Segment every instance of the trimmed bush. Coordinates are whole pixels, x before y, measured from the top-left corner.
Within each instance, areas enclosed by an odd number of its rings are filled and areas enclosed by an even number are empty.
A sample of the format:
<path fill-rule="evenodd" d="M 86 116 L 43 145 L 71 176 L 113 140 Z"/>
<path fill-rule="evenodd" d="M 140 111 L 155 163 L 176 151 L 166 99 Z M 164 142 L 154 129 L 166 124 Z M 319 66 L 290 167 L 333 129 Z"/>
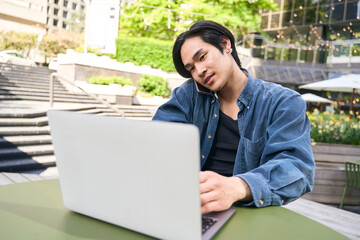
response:
<path fill-rule="evenodd" d="M 142 75 L 138 82 L 139 91 L 151 94 L 152 95 L 165 97 L 169 96 L 170 92 L 169 87 L 168 89 L 168 84 L 167 80 L 163 79 L 162 77 L 146 75 Z"/>
<path fill-rule="evenodd" d="M 158 68 L 164 71 L 176 71 L 172 59 L 172 52 L 173 42 L 166 40 L 161 40 L 150 38 L 119 37 L 116 41 L 117 48 L 116 53 L 116 57 L 117 61 L 122 62 L 131 62 L 139 66 L 143 65 L 147 65 L 153 68 Z"/>
<path fill-rule="evenodd" d="M 106 85 L 112 84 L 127 85 L 132 85 L 132 80 L 128 78 L 120 76 L 94 76 L 89 79 L 89 83 L 93 84 Z"/>

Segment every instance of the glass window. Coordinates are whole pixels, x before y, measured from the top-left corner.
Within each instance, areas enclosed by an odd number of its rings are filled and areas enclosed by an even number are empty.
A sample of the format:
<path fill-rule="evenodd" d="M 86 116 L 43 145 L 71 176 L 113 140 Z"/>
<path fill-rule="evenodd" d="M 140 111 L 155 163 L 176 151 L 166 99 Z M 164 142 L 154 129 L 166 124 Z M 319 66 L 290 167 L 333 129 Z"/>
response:
<path fill-rule="evenodd" d="M 68 12 L 67 11 L 63 11 L 63 17 L 66 18 L 67 18 Z"/>
<path fill-rule="evenodd" d="M 281 0 L 275 0 L 273 2 L 278 5 L 277 6 L 279 9 L 281 6 Z M 287 0 L 285 0 L 285 1 L 286 1 Z"/>
<path fill-rule="evenodd" d="M 290 0 L 284 0 L 284 10 L 291 10 L 292 8 L 292 1 Z"/>
<path fill-rule="evenodd" d="M 308 7 L 310 8 L 306 8 L 305 11 L 306 16 L 305 17 L 305 24 L 310 24 L 315 23 L 316 19 L 316 7 Z"/>
<path fill-rule="evenodd" d="M 318 3 L 318 0 L 307 0 L 307 5 L 308 7 L 315 6 L 316 7 Z"/>
<path fill-rule="evenodd" d="M 305 6 L 305 0 L 295 0 L 295 10 L 299 9 L 303 9 Z"/>
<path fill-rule="evenodd" d="M 291 24 L 291 20 L 292 20 L 291 16 L 291 12 L 290 11 L 288 12 L 283 12 L 283 15 L 282 26 L 290 26 Z"/>
<path fill-rule="evenodd" d="M 63 29 L 66 29 L 67 25 L 64 21 L 62 25 Z"/>
<path fill-rule="evenodd" d="M 75 10 L 77 5 L 76 3 L 72 3 L 72 9 Z"/>
<path fill-rule="evenodd" d="M 53 10 L 54 15 L 58 15 L 59 10 L 60 9 L 54 8 L 54 12 Z"/>
<path fill-rule="evenodd" d="M 344 3 L 339 3 L 341 4 L 335 4 L 332 8 L 332 21 L 339 21 L 343 20 L 344 12 Z"/>
<path fill-rule="evenodd" d="M 63 5 L 65 7 L 69 6 L 68 5 L 68 1 L 66 0 L 64 0 Z"/>
<path fill-rule="evenodd" d="M 323 5 L 322 7 L 321 5 L 318 13 L 320 15 L 318 16 L 319 22 L 320 24 L 325 23 L 327 23 L 329 21 L 330 11 L 330 5 Z"/>
<path fill-rule="evenodd" d="M 302 25 L 303 23 L 304 14 L 304 10 L 302 9 L 303 10 L 298 10 L 294 11 L 293 16 L 293 23 L 297 25 Z"/>
<path fill-rule="evenodd" d="M 320 5 L 322 5 L 331 4 L 331 0 L 320 0 Z"/>
<path fill-rule="evenodd" d="M 360 9 L 360 2 L 358 1 L 354 2 L 348 2 L 347 5 L 346 16 L 346 20 L 359 19 Z"/>
<path fill-rule="evenodd" d="M 82 10 L 84 10 L 84 5 L 81 5 L 80 8 Z"/>
<path fill-rule="evenodd" d="M 53 21 L 53 26 L 57 26 L 58 22 L 57 18 L 56 20 L 55 18 Z"/>
<path fill-rule="evenodd" d="M 58 4 L 59 2 L 59 0 L 54 0 L 54 4 Z"/>
<path fill-rule="evenodd" d="M 281 14 L 276 13 L 278 14 L 272 14 L 271 23 L 271 28 L 279 28 L 279 15 Z"/>
<path fill-rule="evenodd" d="M 268 21 L 269 15 L 263 15 L 262 17 L 261 28 L 263 29 L 267 29 L 268 27 Z"/>

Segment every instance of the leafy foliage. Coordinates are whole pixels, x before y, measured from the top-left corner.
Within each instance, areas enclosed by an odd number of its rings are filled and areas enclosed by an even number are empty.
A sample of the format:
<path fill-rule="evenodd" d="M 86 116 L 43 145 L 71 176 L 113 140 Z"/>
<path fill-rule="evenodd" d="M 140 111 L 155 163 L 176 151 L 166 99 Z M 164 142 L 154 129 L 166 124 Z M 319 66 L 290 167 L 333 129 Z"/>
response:
<path fill-rule="evenodd" d="M 122 62 L 131 62 L 137 65 L 148 65 L 154 68 L 159 68 L 165 71 L 175 71 L 172 61 L 172 41 L 160 40 L 155 39 L 151 38 L 139 38 L 123 37 L 119 37 L 116 41 L 117 49 L 116 53 L 116 57 L 117 61 Z"/>
<path fill-rule="evenodd" d="M 170 1 L 166 0 L 144 0 L 140 1 L 134 1 L 130 4 L 121 6 L 123 10 L 120 19 L 120 28 L 131 36 L 150 36 L 165 39 L 172 39 L 186 29 L 193 22 L 201 20 L 213 20 L 228 27 L 236 35 L 242 31 L 250 29 L 261 32 L 260 24 L 261 20 L 259 14 L 259 9 L 276 9 L 276 5 L 272 1 L 262 0 L 253 1 L 241 0 L 233 0 L 229 1 L 225 0 L 174 0 Z"/>
<path fill-rule="evenodd" d="M 22 33 L 11 31 L 9 32 L 0 32 L 0 37 L 1 35 L 0 42 L 0 49 L 4 49 L 15 50 L 22 52 L 27 56 L 29 55 L 31 49 L 35 47 L 37 42 L 37 35 L 35 34 L 26 33 Z"/>
<path fill-rule="evenodd" d="M 94 76 L 89 79 L 89 83 L 92 84 L 107 85 L 111 84 L 128 85 L 132 85 L 132 80 L 129 78 L 124 77 L 120 76 Z"/>
<path fill-rule="evenodd" d="M 67 49 L 75 49 L 80 43 L 76 34 L 63 31 L 65 32 L 58 32 L 50 33 L 44 36 L 40 44 L 40 48 L 43 52 L 46 58 L 52 58 L 57 56 L 57 54 L 61 53 L 65 53 Z"/>
<path fill-rule="evenodd" d="M 313 113 L 308 113 L 308 116 L 311 123 L 311 137 L 313 141 L 318 142 L 330 143 L 347 144 L 360 145 L 360 116 L 358 112 L 354 114 L 350 112 L 353 116 L 350 120 L 349 115 L 347 115 L 342 112 L 339 114 L 332 114 L 328 112 L 320 113 L 316 111 Z"/>
<path fill-rule="evenodd" d="M 169 87 L 168 89 L 168 84 L 167 80 L 166 80 L 161 77 L 156 76 L 152 76 L 144 74 L 138 81 L 137 84 L 138 82 L 139 91 L 142 92 L 148 93 L 152 95 L 165 97 L 169 96 L 170 92 Z"/>

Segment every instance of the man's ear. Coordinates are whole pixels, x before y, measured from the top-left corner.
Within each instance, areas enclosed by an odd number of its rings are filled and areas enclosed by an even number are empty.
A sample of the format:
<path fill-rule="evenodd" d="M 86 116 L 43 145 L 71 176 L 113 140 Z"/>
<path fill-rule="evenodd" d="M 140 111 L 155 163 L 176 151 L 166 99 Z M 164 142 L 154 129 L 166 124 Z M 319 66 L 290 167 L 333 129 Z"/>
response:
<path fill-rule="evenodd" d="M 231 50 L 231 43 L 229 39 L 225 36 L 221 36 L 220 38 L 221 40 L 221 46 L 226 53 L 230 48 Z"/>

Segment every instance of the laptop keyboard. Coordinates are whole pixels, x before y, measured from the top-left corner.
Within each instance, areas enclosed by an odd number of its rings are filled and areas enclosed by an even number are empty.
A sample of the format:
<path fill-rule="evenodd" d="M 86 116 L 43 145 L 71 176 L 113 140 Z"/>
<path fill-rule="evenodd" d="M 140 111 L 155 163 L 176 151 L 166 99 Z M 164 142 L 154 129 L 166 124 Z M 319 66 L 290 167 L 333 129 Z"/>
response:
<path fill-rule="evenodd" d="M 202 217 L 202 234 L 203 234 L 213 225 L 217 222 L 217 219 L 212 218 L 208 217 Z"/>

